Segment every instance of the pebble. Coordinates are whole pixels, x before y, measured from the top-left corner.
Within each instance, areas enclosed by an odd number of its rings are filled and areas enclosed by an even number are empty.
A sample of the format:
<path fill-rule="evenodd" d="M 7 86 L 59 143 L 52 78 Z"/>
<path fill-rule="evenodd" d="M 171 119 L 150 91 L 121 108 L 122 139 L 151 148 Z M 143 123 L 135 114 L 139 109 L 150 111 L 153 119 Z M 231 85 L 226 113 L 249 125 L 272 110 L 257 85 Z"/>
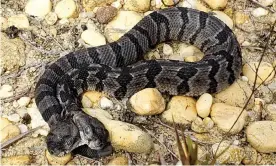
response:
<path fill-rule="evenodd" d="M 254 122 L 247 127 L 246 132 L 247 140 L 253 148 L 254 147 L 258 152 L 265 153 L 269 153 L 276 152 L 276 131 L 276 122 L 272 121 L 256 121 L 258 122 Z"/>
<path fill-rule="evenodd" d="M 203 123 L 206 129 L 212 129 L 214 126 L 214 122 L 210 117 L 206 117 L 203 119 Z"/>
<path fill-rule="evenodd" d="M 204 2 L 208 4 L 212 9 L 221 9 L 225 8 L 227 4 L 227 0 L 204 0 Z"/>
<path fill-rule="evenodd" d="M 29 22 L 29 21 L 26 15 L 22 14 L 18 14 L 20 15 L 14 15 L 8 18 L 8 26 L 14 26 L 20 29 L 26 29 L 30 27 Z"/>
<path fill-rule="evenodd" d="M 117 8 L 116 8 L 112 6 L 107 6 L 109 7 L 102 7 L 98 9 L 97 8 L 96 17 L 97 19 L 100 23 L 105 24 L 109 22 L 116 16 L 118 11 Z"/>
<path fill-rule="evenodd" d="M 191 127 L 192 130 L 198 133 L 201 133 L 208 132 L 208 131 L 203 124 L 203 122 L 201 118 L 200 117 L 196 117 L 196 119 L 192 122 Z"/>
<path fill-rule="evenodd" d="M 104 31 L 105 31 L 105 35 L 108 41 L 111 42 L 118 40 L 118 39 L 128 31 L 142 19 L 142 15 L 136 12 L 132 11 L 119 11 L 117 15 L 112 21 L 108 23 Z"/>
<path fill-rule="evenodd" d="M 233 24 L 234 24 L 232 19 L 227 15 L 223 12 L 219 11 L 214 11 L 212 12 L 216 14 L 214 16 L 218 18 L 222 21 L 231 29 L 233 29 Z"/>
<path fill-rule="evenodd" d="M 269 6 L 273 5 L 274 0 L 258 0 L 259 3 L 264 6 Z"/>
<path fill-rule="evenodd" d="M 43 17 L 49 13 L 52 9 L 52 4 L 51 0 L 29 0 L 26 5 L 25 8 L 25 12 L 30 15 L 34 16 Z"/>
<path fill-rule="evenodd" d="M 247 101 L 252 91 L 248 83 L 240 80 L 238 80 L 234 82 L 234 83 L 224 90 L 216 94 L 215 95 L 214 101 L 217 102 L 222 102 L 224 103 L 232 106 L 243 107 Z M 247 109 L 253 108 L 254 104 L 254 95 L 253 95 L 248 104 Z"/>
<path fill-rule="evenodd" d="M 5 84 L 1 86 L 0 91 L 0 98 L 7 98 L 13 96 L 12 86 L 8 85 L 9 84 Z"/>
<path fill-rule="evenodd" d="M 208 114 L 210 113 L 213 100 L 213 99 L 212 95 L 208 94 L 209 93 L 204 93 L 204 94 L 200 96 L 196 103 L 196 107 L 197 113 L 200 117 L 204 118 L 210 115 Z"/>
<path fill-rule="evenodd" d="M 38 134 L 45 136 L 47 136 L 49 132 L 50 129 L 48 125 L 44 120 L 42 117 L 41 113 L 39 112 L 38 108 L 31 107 L 33 108 L 27 108 L 27 113 L 30 115 L 31 119 L 31 124 L 30 124 L 32 129 L 37 128 L 35 127 L 43 126 L 43 127 L 37 130 L 33 133 L 33 136 L 36 137 L 38 136 Z"/>
<path fill-rule="evenodd" d="M 19 122 L 20 121 L 20 117 L 19 114 L 12 114 L 7 117 L 9 121 L 14 122 Z"/>
<path fill-rule="evenodd" d="M 29 97 L 21 97 L 17 102 L 20 107 L 24 107 L 28 106 L 31 100 L 31 98 Z"/>
<path fill-rule="evenodd" d="M 21 108 L 20 108 L 16 110 L 16 112 L 22 119 L 25 115 L 26 113 L 27 115 L 27 108 L 23 108 L 25 107 Z"/>
<path fill-rule="evenodd" d="M 107 6 L 105 5 L 110 4 L 114 2 L 116 0 L 82 0 L 82 4 L 86 11 L 93 11 L 94 8 L 98 6 L 98 7 L 101 6 Z"/>
<path fill-rule="evenodd" d="M 31 156 L 25 155 L 18 155 L 20 156 L 15 156 L 3 157 L 1 160 L 1 165 L 30 165 L 32 160 L 31 161 Z"/>
<path fill-rule="evenodd" d="M 149 10 L 150 6 L 150 0 L 124 0 L 124 9 L 127 10 L 139 12 L 145 12 Z"/>
<path fill-rule="evenodd" d="M 157 89 L 151 88 L 146 88 L 148 89 L 144 89 L 134 94 L 129 100 L 132 107 L 133 109 L 131 110 L 139 115 L 154 115 L 162 113 L 165 109 L 166 105 L 165 101 L 161 94 Z"/>
<path fill-rule="evenodd" d="M 274 78 L 275 72 L 273 66 L 269 63 L 265 62 L 261 62 L 260 66 L 258 70 L 258 76 L 256 82 L 257 84 L 261 84 L 264 80 L 265 85 L 266 84 L 271 80 Z M 250 83 L 254 83 L 255 78 L 256 74 L 256 69 L 258 65 L 259 62 L 249 62 L 251 63 L 246 63 L 243 67 L 243 74 L 248 78 Z"/>
<path fill-rule="evenodd" d="M 48 150 L 45 151 L 46 157 L 48 161 L 51 165 L 64 165 L 69 162 L 72 158 L 72 157 L 71 153 L 69 153 L 61 157 L 56 156 L 52 155 L 48 152 Z"/>
<path fill-rule="evenodd" d="M 53 25 L 57 22 L 58 18 L 57 14 L 53 12 L 48 13 L 45 17 L 45 20 L 47 24 L 52 25 Z"/>
<path fill-rule="evenodd" d="M 106 165 L 128 165 L 128 158 L 124 156 L 120 156 L 118 157 L 113 158 L 110 162 L 109 160 L 109 163 Z"/>
<path fill-rule="evenodd" d="M 211 117 L 215 124 L 217 124 L 218 127 L 225 132 L 229 132 L 228 131 L 232 126 L 241 112 L 242 110 L 242 108 L 230 106 L 223 103 L 214 103 L 211 109 Z M 247 111 L 245 109 L 239 118 L 239 119 L 231 130 L 230 132 L 231 134 L 235 134 L 241 131 L 243 128 L 245 124 L 246 119 L 248 115 Z"/>
<path fill-rule="evenodd" d="M 105 97 L 102 97 L 100 101 L 100 107 L 103 109 L 113 109 L 114 105 L 112 101 Z"/>
<path fill-rule="evenodd" d="M 175 123 L 180 124 L 190 124 L 195 120 L 197 116 L 196 107 L 196 100 L 190 97 L 180 96 L 173 96 L 171 100 L 169 102 L 167 106 L 167 110 L 163 112 L 162 117 L 163 120 L 169 122 L 169 123 L 173 123 L 173 122 L 172 115 Z"/>
<path fill-rule="evenodd" d="M 12 125 L 9 125 L 4 128 L 0 131 L 0 142 L 4 142 L 14 137 L 19 135 L 20 134 L 20 130 L 17 126 L 10 124 Z"/>
<path fill-rule="evenodd" d="M 19 128 L 21 133 L 27 132 L 28 131 L 28 127 L 24 124 L 19 124 L 18 127 Z"/>
<path fill-rule="evenodd" d="M 122 3 L 121 5 L 120 0 L 118 0 L 114 2 L 110 5 L 118 9 L 121 9 L 122 7 Z"/>
<path fill-rule="evenodd" d="M 242 161 L 243 164 L 248 165 L 255 165 L 257 161 L 258 157 L 258 154 L 256 150 L 250 146 L 246 146 L 245 148 L 244 146 L 245 152 L 245 156 L 243 160 Z"/>
<path fill-rule="evenodd" d="M 222 155 L 217 158 L 216 163 L 219 164 L 230 164 L 239 165 L 242 161 L 245 156 L 245 150 L 241 147 L 235 145 L 231 145 L 230 142 L 226 141 L 223 141 L 220 145 L 217 143 L 212 146 L 213 154 L 217 154 L 217 157 L 220 153 L 224 152 Z M 226 151 L 224 150 L 227 148 L 228 148 Z M 217 150 L 217 153 L 216 152 Z"/>
<path fill-rule="evenodd" d="M 150 135 L 146 132 L 136 126 L 135 125 L 123 122 L 114 120 L 112 120 L 112 116 L 106 111 L 99 109 L 92 109 L 86 108 L 85 107 L 84 112 L 91 116 L 96 118 L 103 123 L 106 129 L 108 130 L 112 146 L 116 149 L 119 150 L 119 149 L 124 150 L 128 152 L 139 153 L 149 153 L 151 150 L 153 146 L 153 141 Z"/>
<path fill-rule="evenodd" d="M 167 44 L 164 44 L 163 47 L 163 51 L 164 55 L 169 56 L 173 54 L 173 50 L 171 46 Z"/>
<path fill-rule="evenodd" d="M 93 47 L 100 46 L 100 45 L 104 45 L 106 44 L 106 40 L 104 36 L 100 33 L 94 30 L 89 29 L 84 31 L 83 31 L 81 35 L 81 38 L 88 44 Z"/>
<path fill-rule="evenodd" d="M 62 0 L 58 2 L 55 7 L 55 13 L 57 14 L 58 18 L 73 18 L 78 16 L 77 8 L 74 0 Z"/>
<path fill-rule="evenodd" d="M 95 91 L 87 91 L 89 92 L 85 92 L 82 97 L 82 102 L 81 100 L 83 107 L 91 108 L 98 107 L 99 107 L 99 105 L 101 98 L 105 96 L 103 93 Z"/>
<path fill-rule="evenodd" d="M 252 11 L 252 15 L 255 17 L 259 17 L 266 16 L 268 14 L 268 10 L 267 10 L 263 8 L 259 7 L 257 8 Z"/>
<path fill-rule="evenodd" d="M 0 130 L 1 130 L 7 126 L 12 124 L 7 118 L 1 117 L 0 122 L 1 126 L 0 124 Z"/>
<path fill-rule="evenodd" d="M 245 76 L 242 76 L 241 79 L 242 81 L 247 82 L 250 80 Z"/>
<path fill-rule="evenodd" d="M 235 12 L 234 19 L 235 19 L 235 23 L 238 24 L 242 24 L 249 20 L 249 16 L 247 14 L 240 12 Z"/>
<path fill-rule="evenodd" d="M 275 121 L 276 123 L 276 104 L 268 104 L 265 110 L 267 114 L 265 118 L 267 120 Z"/>

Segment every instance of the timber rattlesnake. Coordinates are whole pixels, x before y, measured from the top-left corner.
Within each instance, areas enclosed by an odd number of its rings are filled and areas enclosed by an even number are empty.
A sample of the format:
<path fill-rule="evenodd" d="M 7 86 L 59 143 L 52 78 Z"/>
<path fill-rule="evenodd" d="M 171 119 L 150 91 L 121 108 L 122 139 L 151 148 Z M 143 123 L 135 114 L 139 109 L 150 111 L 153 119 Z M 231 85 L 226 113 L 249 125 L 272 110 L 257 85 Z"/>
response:
<path fill-rule="evenodd" d="M 190 96 L 198 96 L 206 92 L 210 93 L 214 93 L 222 90 L 234 82 L 241 72 L 242 59 L 239 45 L 232 31 L 221 21 L 210 14 L 192 9 L 176 7 L 153 12 L 146 16 L 129 31 L 117 41 L 101 46 L 84 49 L 71 53 L 59 59 L 48 67 L 37 83 L 35 95 L 37 105 L 43 117 L 48 123 L 51 129 L 47 139 L 47 143 L 50 153 L 57 155 L 63 155 L 84 144 L 87 144 L 77 149 L 81 154 L 92 157 L 97 157 L 102 148 L 107 144 L 108 134 L 103 125 L 96 119 L 89 116 L 82 112 L 78 97 L 85 91 L 90 90 L 103 91 L 113 97 L 120 99 L 125 97 L 129 97 L 138 91 L 147 88 L 157 88 L 160 92 L 172 95 L 177 95 L 184 94 Z M 154 47 L 159 43 L 170 40 L 175 40 L 189 43 L 199 48 L 205 55 L 203 59 L 197 62 L 193 63 L 169 60 L 143 60 L 143 55 L 149 50 Z M 95 153 L 88 153 L 92 149 L 99 150 Z"/>

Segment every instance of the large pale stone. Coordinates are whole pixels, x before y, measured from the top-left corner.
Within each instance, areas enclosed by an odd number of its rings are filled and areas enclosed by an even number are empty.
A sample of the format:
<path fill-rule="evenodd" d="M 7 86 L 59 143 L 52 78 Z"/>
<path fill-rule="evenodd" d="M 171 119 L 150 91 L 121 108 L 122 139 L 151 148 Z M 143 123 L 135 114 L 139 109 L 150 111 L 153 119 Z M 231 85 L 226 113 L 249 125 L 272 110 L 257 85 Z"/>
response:
<path fill-rule="evenodd" d="M 29 14 L 30 15 L 34 16 L 43 17 L 49 13 L 51 11 L 52 7 L 52 2 L 49 0 L 29 0 L 26 5 L 25 8 L 25 12 Z"/>
<path fill-rule="evenodd" d="M 125 10 L 129 10 L 139 12 L 145 12 L 149 10 L 150 4 L 150 0 L 125 0 L 124 8 Z"/>

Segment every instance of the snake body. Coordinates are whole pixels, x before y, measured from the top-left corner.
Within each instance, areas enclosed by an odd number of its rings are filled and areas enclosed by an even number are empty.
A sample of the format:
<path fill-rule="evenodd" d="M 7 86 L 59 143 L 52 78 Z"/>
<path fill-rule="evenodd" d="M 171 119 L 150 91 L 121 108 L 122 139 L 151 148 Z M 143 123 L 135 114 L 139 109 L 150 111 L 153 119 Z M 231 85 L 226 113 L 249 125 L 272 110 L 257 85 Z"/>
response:
<path fill-rule="evenodd" d="M 84 49 L 70 53 L 59 59 L 48 67 L 37 83 L 35 95 L 37 105 L 44 119 L 49 123 L 51 130 L 47 140 L 48 147 L 51 153 L 59 155 L 71 151 L 77 147 L 86 144 L 89 148 L 99 150 L 103 148 L 107 141 L 108 134 L 101 123 L 94 119 L 82 113 L 80 107 L 78 98 L 84 92 L 88 90 L 102 91 L 118 99 L 129 97 L 138 91 L 147 88 L 156 88 L 162 93 L 167 93 L 171 95 L 179 95 L 184 94 L 190 96 L 198 96 L 204 93 L 215 93 L 220 91 L 231 85 L 240 74 L 242 62 L 240 48 L 235 36 L 229 27 L 215 17 L 210 14 L 192 9 L 177 7 L 153 12 L 145 17 L 117 41 L 101 46 Z M 172 40 L 186 42 L 199 48 L 205 55 L 203 59 L 195 63 L 171 60 L 143 60 L 143 55 L 152 48 L 162 42 Z M 81 153 L 87 153 L 87 150 Z"/>

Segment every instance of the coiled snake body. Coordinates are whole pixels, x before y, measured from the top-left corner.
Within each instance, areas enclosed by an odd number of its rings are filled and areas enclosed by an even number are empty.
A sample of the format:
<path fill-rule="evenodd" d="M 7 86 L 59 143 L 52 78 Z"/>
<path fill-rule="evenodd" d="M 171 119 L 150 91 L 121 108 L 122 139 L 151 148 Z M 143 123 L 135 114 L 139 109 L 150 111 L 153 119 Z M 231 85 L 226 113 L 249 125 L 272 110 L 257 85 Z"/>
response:
<path fill-rule="evenodd" d="M 57 155 L 62 155 L 71 151 L 77 148 L 79 152 L 87 156 L 94 157 L 106 146 L 108 135 L 103 125 L 97 120 L 83 113 L 80 106 L 78 98 L 84 91 L 90 90 L 103 91 L 113 97 L 120 99 L 125 97 L 129 97 L 138 91 L 147 88 L 157 88 L 160 92 L 172 95 L 178 95 L 183 94 L 191 96 L 197 96 L 206 92 L 213 93 L 223 90 L 233 82 L 240 75 L 242 62 L 240 47 L 232 31 L 221 21 L 210 14 L 192 9 L 177 7 L 156 11 L 146 16 L 129 31 L 117 41 L 101 46 L 84 49 L 71 53 L 59 59 L 48 67 L 37 83 L 35 95 L 37 105 L 43 117 L 48 123 L 51 129 L 47 139 L 47 145 L 50 153 Z M 143 56 L 150 48 L 154 48 L 157 44 L 168 40 L 175 40 L 189 43 L 199 48 L 205 55 L 203 59 L 197 62 L 193 63 L 169 60 L 143 60 Z M 97 153 L 90 153 L 92 149 L 98 150 Z"/>

